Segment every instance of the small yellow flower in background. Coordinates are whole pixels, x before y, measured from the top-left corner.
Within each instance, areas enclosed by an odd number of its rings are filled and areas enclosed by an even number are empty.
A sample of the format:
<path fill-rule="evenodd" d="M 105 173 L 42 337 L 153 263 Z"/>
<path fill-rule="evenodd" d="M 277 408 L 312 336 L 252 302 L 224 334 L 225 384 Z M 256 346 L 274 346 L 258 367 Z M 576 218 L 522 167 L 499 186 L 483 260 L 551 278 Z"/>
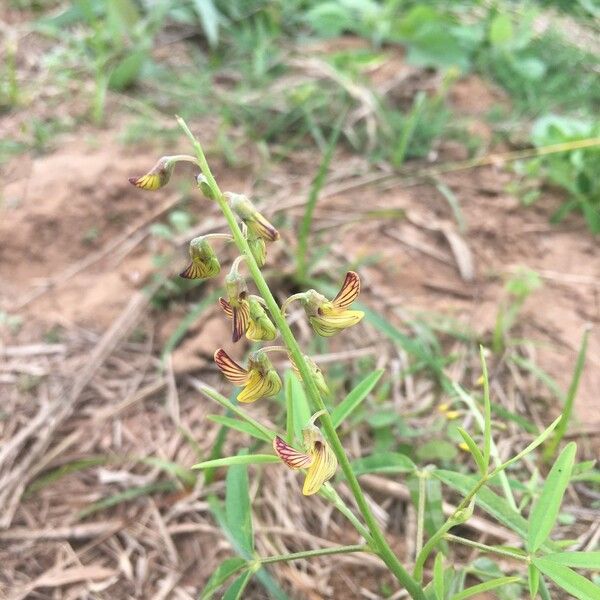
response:
<path fill-rule="evenodd" d="M 279 233 L 275 227 L 257 210 L 249 199 L 244 195 L 228 192 L 224 194 L 228 199 L 232 209 L 245 224 L 250 234 L 249 237 L 259 237 L 266 241 L 272 242 L 277 241 L 280 237 Z"/>
<path fill-rule="evenodd" d="M 317 427 L 312 426 L 303 430 L 305 452 L 300 452 L 288 444 L 280 437 L 276 436 L 273 441 L 273 448 L 281 460 L 291 469 L 307 469 L 306 477 L 303 486 L 302 493 L 307 496 L 317 493 L 323 484 L 334 476 L 338 465 L 336 457 L 328 444 L 322 437 Z"/>
<path fill-rule="evenodd" d="M 213 277 L 219 274 L 221 267 L 218 259 L 213 249 L 207 240 L 203 237 L 197 237 L 190 242 L 189 251 L 191 262 L 180 275 L 182 278 L 191 279 L 203 279 Z"/>
<path fill-rule="evenodd" d="M 333 300 L 329 300 L 314 290 L 310 290 L 297 296 L 303 305 L 313 330 L 319 335 L 326 337 L 332 336 L 347 328 L 359 323 L 365 315 L 362 311 L 350 310 L 349 307 L 360 294 L 360 279 L 357 273 L 351 271 L 346 274 L 344 282 L 339 292 Z"/>
<path fill-rule="evenodd" d="M 227 295 L 227 299 L 220 297 L 219 302 L 227 317 L 232 320 L 233 324 L 232 333 L 232 341 L 237 342 L 246 332 L 248 328 L 250 316 L 249 303 L 247 299 L 247 287 L 244 279 L 236 270 L 232 270 L 225 279 L 225 287 Z"/>
<path fill-rule="evenodd" d="M 258 351 L 249 357 L 248 369 L 244 369 L 227 354 L 221 347 L 215 352 L 214 361 L 227 379 L 233 384 L 244 388 L 237 396 L 238 401 L 244 403 L 251 403 L 261 398 L 275 396 L 281 389 L 282 385 L 281 380 L 264 352 Z"/>
<path fill-rule="evenodd" d="M 465 442 L 461 442 L 458 444 L 458 448 L 463 451 L 469 453 L 470 453 L 470 450 L 468 446 Z"/>
<path fill-rule="evenodd" d="M 443 403 L 438 406 L 438 410 L 446 419 L 451 420 L 455 420 L 461 416 L 462 412 L 458 410 L 450 410 L 450 405 L 447 403 Z"/>
<path fill-rule="evenodd" d="M 329 396 L 330 392 L 322 372 L 318 365 L 308 356 L 304 354 L 304 358 L 308 365 L 312 373 L 315 384 L 320 393 L 325 396 Z M 288 355 L 293 371 L 297 377 L 297 378 L 301 380 L 301 375 L 297 366 L 290 355 Z"/>
<path fill-rule="evenodd" d="M 258 299 L 254 296 L 248 297 L 249 311 L 249 323 L 246 332 L 247 339 L 254 341 L 271 341 L 275 339 L 277 335 L 277 330 Z"/>

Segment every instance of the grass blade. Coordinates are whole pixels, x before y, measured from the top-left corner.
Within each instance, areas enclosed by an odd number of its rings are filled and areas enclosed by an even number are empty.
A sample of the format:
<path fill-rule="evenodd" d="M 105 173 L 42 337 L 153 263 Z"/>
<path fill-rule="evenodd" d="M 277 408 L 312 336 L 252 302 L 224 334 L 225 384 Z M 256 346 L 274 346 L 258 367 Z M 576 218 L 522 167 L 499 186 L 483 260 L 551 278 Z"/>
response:
<path fill-rule="evenodd" d="M 413 461 L 407 456 L 399 453 L 391 452 L 374 454 L 351 461 L 354 473 L 358 476 L 369 473 L 410 473 L 415 472 L 417 468 Z"/>
<path fill-rule="evenodd" d="M 258 439 L 266 442 L 270 444 L 272 440 L 270 436 L 268 436 L 249 423 L 230 417 L 219 415 L 209 415 L 207 418 L 212 421 L 228 428 L 236 430 L 247 434 Z"/>
<path fill-rule="evenodd" d="M 578 389 L 586 358 L 589 333 L 589 329 L 586 329 L 583 336 L 573 375 L 565 400 L 564 407 L 562 413 L 563 417 L 552 439 L 548 444 L 544 453 L 544 460 L 548 461 L 554 454 L 557 448 L 564 436 L 568 427 Z"/>
<path fill-rule="evenodd" d="M 243 597 L 242 594 L 244 593 L 245 589 L 254 573 L 250 570 L 241 574 L 231 585 L 226 591 L 223 597 L 223 600 L 239 600 Z"/>
<path fill-rule="evenodd" d="M 557 518 L 564 494 L 569 482 L 576 452 L 576 444 L 572 441 L 563 450 L 554 464 L 545 482 L 540 496 L 533 506 L 529 519 L 527 545 L 530 553 L 535 553 L 549 536 Z"/>
<path fill-rule="evenodd" d="M 443 560 L 443 553 L 437 553 L 435 558 L 433 572 L 433 586 L 437 600 L 444 600 L 444 583 Z"/>
<path fill-rule="evenodd" d="M 600 588 L 592 582 L 566 566 L 561 565 L 544 557 L 542 558 L 534 558 L 533 563 L 542 573 L 574 597 L 580 600 L 600 600 Z"/>
<path fill-rule="evenodd" d="M 310 419 L 311 415 L 310 409 L 303 386 L 293 372 L 290 370 L 285 373 L 285 385 L 286 405 L 292 408 L 292 416 L 288 425 L 292 424 L 293 436 L 298 441 L 302 440 L 302 429 L 306 427 Z M 288 442 L 293 443 L 292 438 Z"/>
<path fill-rule="evenodd" d="M 480 346 L 480 359 L 482 368 L 483 386 L 484 392 L 483 396 L 484 404 L 484 429 L 483 433 L 484 437 L 483 461 L 486 474 L 489 468 L 491 448 L 492 441 L 491 436 L 491 407 L 489 385 L 489 378 L 485 359 L 483 346 Z"/>
<path fill-rule="evenodd" d="M 474 459 L 476 463 L 481 474 L 485 475 L 487 471 L 485 461 L 483 456 L 480 450 L 472 438 L 467 431 L 460 427 L 456 428 L 463 439 Z"/>
<path fill-rule="evenodd" d="M 539 574 L 539 570 L 532 564 L 528 564 L 528 583 L 530 595 L 531 600 L 535 600 L 537 596 L 538 592 L 540 579 Z"/>
<path fill-rule="evenodd" d="M 225 511 L 226 519 L 231 531 L 242 548 L 251 555 L 254 549 L 254 538 L 252 522 L 252 512 L 249 491 L 248 473 L 246 464 L 233 465 L 227 472 L 226 481 Z M 242 458 L 245 455 L 237 455 Z"/>
<path fill-rule="evenodd" d="M 320 192 L 325 182 L 326 177 L 345 117 L 345 112 L 340 115 L 335 125 L 316 175 L 312 183 L 307 200 L 303 217 L 298 232 L 298 241 L 296 253 L 296 262 L 297 274 L 300 279 L 304 278 L 307 273 L 307 259 L 308 241 L 314 212 Z"/>
<path fill-rule="evenodd" d="M 517 576 L 513 576 L 509 577 L 501 577 L 484 582 L 470 587 L 452 596 L 452 600 L 462 600 L 500 587 L 506 585 L 520 581 L 522 579 Z"/>
<path fill-rule="evenodd" d="M 250 455 L 240 455 L 205 461 L 192 466 L 192 469 L 209 469 L 207 468 L 238 466 L 253 464 L 262 464 L 279 462 L 280 459 L 275 455 L 255 454 Z"/>
<path fill-rule="evenodd" d="M 209 600 L 219 587 L 229 578 L 247 565 L 247 561 L 240 557 L 235 557 L 224 560 L 213 573 L 206 584 L 200 596 L 200 600 Z"/>
<path fill-rule="evenodd" d="M 380 369 L 369 374 L 356 385 L 356 386 L 346 397 L 333 411 L 331 416 L 333 423 L 336 428 L 347 418 L 370 393 L 382 376 L 384 371 Z"/>

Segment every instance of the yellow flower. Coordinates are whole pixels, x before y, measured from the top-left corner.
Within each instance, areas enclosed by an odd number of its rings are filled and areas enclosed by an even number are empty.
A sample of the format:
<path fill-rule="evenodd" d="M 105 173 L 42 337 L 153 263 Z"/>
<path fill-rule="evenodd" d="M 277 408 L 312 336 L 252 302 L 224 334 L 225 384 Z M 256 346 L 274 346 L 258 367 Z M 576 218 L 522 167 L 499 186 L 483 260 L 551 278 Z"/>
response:
<path fill-rule="evenodd" d="M 235 271 L 231 271 L 225 279 L 225 286 L 227 294 L 227 299 L 220 297 L 219 302 L 227 317 L 232 320 L 232 341 L 237 342 L 246 332 L 248 328 L 250 316 L 249 303 L 247 299 L 247 289 L 244 278 Z"/>
<path fill-rule="evenodd" d="M 312 373 L 315 384 L 320 393 L 325 396 L 329 396 L 330 392 L 322 372 L 318 365 L 308 356 L 304 354 L 304 358 L 308 365 Z M 296 364 L 290 355 L 288 355 L 292 368 L 297 378 L 301 380 L 301 374 Z"/>
<path fill-rule="evenodd" d="M 291 469 L 307 469 L 306 477 L 303 486 L 302 493 L 307 496 L 317 493 L 323 484 L 334 476 L 338 464 L 335 455 L 328 444 L 322 437 L 317 427 L 312 426 L 303 430 L 304 444 L 306 451 L 301 452 L 288 445 L 281 437 L 276 436 L 273 441 L 273 448 L 281 460 Z"/>
<path fill-rule="evenodd" d="M 237 396 L 238 401 L 244 403 L 251 403 L 261 398 L 274 396 L 281 390 L 282 384 L 278 375 L 264 352 L 259 351 L 250 356 L 248 370 L 242 367 L 232 359 L 221 347 L 215 352 L 214 361 L 227 379 L 234 384 L 244 388 Z"/>
<path fill-rule="evenodd" d="M 187 155 L 174 155 L 161 157 L 150 171 L 143 176 L 129 178 L 129 182 L 141 189 L 153 191 L 157 190 L 165 186 L 169 181 L 177 162 L 187 162 L 192 163 L 197 166 L 198 164 L 195 157 Z"/>
<path fill-rule="evenodd" d="M 249 323 L 246 332 L 247 339 L 254 341 L 271 341 L 275 339 L 277 335 L 277 330 L 265 311 L 259 300 L 253 296 L 248 297 L 249 311 Z"/>
<path fill-rule="evenodd" d="M 189 251 L 191 262 L 187 268 L 179 275 L 183 278 L 190 279 L 202 279 L 216 276 L 220 271 L 220 264 L 214 251 L 208 241 L 203 237 L 197 237 L 190 242 Z"/>
<path fill-rule="evenodd" d="M 360 293 L 360 279 L 357 273 L 351 271 L 347 273 L 343 284 L 339 292 L 334 299 L 330 301 L 314 290 L 309 290 L 300 298 L 313 330 L 319 335 L 326 337 L 333 336 L 341 331 L 358 323 L 364 316 L 363 311 L 352 310 L 348 308 Z"/>
<path fill-rule="evenodd" d="M 229 199 L 231 207 L 238 216 L 246 225 L 252 237 L 258 237 L 270 242 L 277 241 L 280 236 L 276 228 L 257 210 L 249 199 L 243 195 L 229 192 L 224 195 Z"/>

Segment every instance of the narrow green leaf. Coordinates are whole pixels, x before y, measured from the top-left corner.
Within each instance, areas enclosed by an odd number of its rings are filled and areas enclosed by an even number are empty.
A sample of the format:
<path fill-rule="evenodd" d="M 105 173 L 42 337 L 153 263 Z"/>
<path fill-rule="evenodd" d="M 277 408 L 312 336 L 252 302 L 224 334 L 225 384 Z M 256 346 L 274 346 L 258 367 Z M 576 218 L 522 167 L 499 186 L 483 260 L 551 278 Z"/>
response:
<path fill-rule="evenodd" d="M 276 463 L 280 460 L 276 455 L 254 454 L 252 455 L 241 455 L 233 456 L 212 460 L 206 461 L 193 465 L 191 469 L 204 469 L 218 467 L 247 465 L 252 464 Z"/>
<path fill-rule="evenodd" d="M 486 466 L 484 458 L 480 450 L 476 444 L 467 431 L 460 427 L 456 428 L 463 439 L 474 459 L 481 474 L 484 475 L 486 474 Z"/>
<path fill-rule="evenodd" d="M 209 415 L 207 418 L 212 421 L 228 428 L 236 430 L 247 434 L 258 439 L 266 442 L 270 444 L 273 440 L 271 438 L 251 424 L 234 418 L 220 415 Z"/>
<path fill-rule="evenodd" d="M 338 118 L 329 139 L 316 175 L 311 185 L 303 216 L 298 233 L 298 240 L 296 254 L 296 266 L 299 278 L 301 279 L 305 277 L 307 273 L 307 260 L 308 242 L 314 213 L 321 189 L 325 183 L 328 170 L 332 159 L 345 117 L 345 111 Z"/>
<path fill-rule="evenodd" d="M 444 582 L 443 559 L 443 553 L 437 553 L 435 558 L 433 572 L 433 585 L 437 599 L 438 600 L 444 600 Z"/>
<path fill-rule="evenodd" d="M 231 576 L 247 565 L 247 561 L 240 557 L 233 557 L 223 561 L 212 574 L 201 593 L 200 600 L 209 600 L 217 589 Z"/>
<path fill-rule="evenodd" d="M 226 591 L 223 597 L 223 600 L 239 600 L 243 598 L 243 594 L 245 589 L 253 575 L 253 571 L 246 571 L 239 576 L 230 586 Z"/>
<path fill-rule="evenodd" d="M 600 551 L 584 551 L 580 552 L 564 552 L 545 555 L 543 560 L 551 561 L 568 567 L 572 567 L 595 570 L 600 570 Z"/>
<path fill-rule="evenodd" d="M 535 600 L 538 592 L 540 579 L 539 574 L 539 570 L 532 564 L 528 564 L 528 581 L 530 596 L 531 600 Z"/>
<path fill-rule="evenodd" d="M 302 440 L 302 429 L 306 427 L 310 419 L 311 415 L 310 409 L 303 386 L 293 372 L 290 370 L 285 373 L 285 383 L 286 405 L 293 404 L 293 424 L 294 436 L 297 441 Z M 294 440 L 289 440 L 291 444 Z"/>
<path fill-rule="evenodd" d="M 576 452 L 576 444 L 572 441 L 563 450 L 554 464 L 545 482 L 540 496 L 533 506 L 530 514 L 527 541 L 528 548 L 531 554 L 536 552 L 549 536 L 557 518 L 564 493 L 569 483 Z"/>
<path fill-rule="evenodd" d="M 387 453 L 375 454 L 360 458 L 352 461 L 352 466 L 354 473 L 358 476 L 369 473 L 409 473 L 414 472 L 418 469 L 411 459 L 407 456 L 399 453 L 391 452 Z"/>
<path fill-rule="evenodd" d="M 527 535 L 527 522 L 518 512 L 511 508 L 507 501 L 486 487 L 482 487 L 479 491 L 476 497 L 476 504 L 486 512 L 495 518 L 501 523 L 518 534 L 525 539 Z M 478 478 L 454 472 L 442 470 L 434 470 L 432 475 L 447 485 L 458 491 L 466 496 L 476 483 Z"/>
<path fill-rule="evenodd" d="M 501 577 L 484 582 L 470 587 L 456 594 L 452 598 L 452 600 L 462 600 L 497 588 L 506 585 L 520 581 L 522 579 L 516 575 L 511 577 Z"/>
<path fill-rule="evenodd" d="M 156 467 L 178 479 L 187 487 L 193 487 L 196 481 L 196 475 L 188 469 L 172 461 L 158 457 L 154 457 L 150 456 L 142 459 L 141 462 L 148 465 Z"/>
<path fill-rule="evenodd" d="M 480 346 L 480 358 L 482 369 L 483 383 L 484 395 L 483 393 L 484 407 L 484 429 L 483 433 L 484 437 L 484 446 L 483 455 L 484 473 L 487 472 L 489 467 L 492 441 L 491 426 L 491 407 L 489 385 L 489 378 L 485 359 L 483 346 Z"/>
<path fill-rule="evenodd" d="M 556 430 L 555 434 L 552 439 L 548 444 L 544 453 L 544 459 L 549 460 L 554 454 L 565 434 L 568 427 L 578 389 L 586 358 L 589 333 L 589 329 L 586 329 L 583 336 L 572 379 L 565 399 L 565 403 L 563 408 L 561 421 Z"/>
<path fill-rule="evenodd" d="M 333 423 L 336 428 L 351 414 L 368 395 L 372 390 L 380 379 L 384 371 L 381 369 L 370 373 L 357 384 L 357 385 L 333 411 L 331 416 Z"/>
<path fill-rule="evenodd" d="M 574 597 L 580 600 L 600 600 L 600 587 L 595 584 L 566 566 L 562 565 L 544 557 L 542 558 L 534 558 L 533 563 L 541 572 Z"/>
<path fill-rule="evenodd" d="M 504 470 L 513 463 L 517 462 L 536 448 L 546 440 L 557 426 L 563 417 L 559 415 L 551 424 L 548 428 L 547 428 L 523 450 L 513 457 L 500 465 L 494 469 L 493 474 L 499 473 L 499 472 Z"/>
<path fill-rule="evenodd" d="M 254 540 L 252 522 L 252 512 L 249 491 L 249 487 L 247 467 L 244 463 L 231 466 L 227 473 L 226 480 L 225 513 L 226 519 L 231 531 L 243 549 L 251 555 L 254 548 Z"/>
<path fill-rule="evenodd" d="M 97 512 L 143 496 L 149 496 L 156 493 L 167 492 L 172 492 L 178 489 L 178 484 L 173 481 L 160 481 L 148 485 L 130 488 L 95 502 L 77 513 L 77 517 L 81 519 Z"/>
<path fill-rule="evenodd" d="M 202 28 L 210 47 L 213 48 L 217 46 L 219 37 L 219 23 L 220 15 L 212 0 L 194 0 L 193 5 L 200 21 Z"/>

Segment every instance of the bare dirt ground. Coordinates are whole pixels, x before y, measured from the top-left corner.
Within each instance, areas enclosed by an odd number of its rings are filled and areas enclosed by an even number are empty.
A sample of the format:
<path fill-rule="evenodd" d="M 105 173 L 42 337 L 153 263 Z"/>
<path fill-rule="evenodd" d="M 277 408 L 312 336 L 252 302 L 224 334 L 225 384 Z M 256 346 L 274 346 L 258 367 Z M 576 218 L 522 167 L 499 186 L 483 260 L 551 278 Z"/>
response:
<path fill-rule="evenodd" d="M 133 189 L 126 178 L 144 172 L 168 148 L 127 147 L 118 142 L 118 118 L 104 131 L 83 128 L 62 138 L 58 148 L 46 156 L 21 156 L 4 168 L 0 213 L 0 310 L 23 319 L 20 328 L 3 327 L 0 349 L 0 526 L 0 589 L 7 598 L 190 598 L 230 549 L 210 516 L 204 488 L 170 488 L 163 469 L 143 459 L 153 455 L 188 467 L 199 458 L 186 436 L 196 439 L 200 456 L 207 456 L 219 428 L 205 417 L 215 410 L 193 390 L 190 374 L 220 386 L 209 358 L 227 336 L 228 326 L 215 306 L 192 327 L 164 371 L 156 358 L 186 311 L 186 302 L 200 300 L 211 287 L 202 285 L 175 301 L 168 311 L 153 309 L 144 290 L 154 282 L 153 255 L 172 247 L 149 234 L 150 224 L 160 220 L 188 194 L 191 171 L 178 174 L 175 185 L 154 195 Z M 432 185 L 404 186 L 402 182 L 358 184 L 374 168 L 340 152 L 316 213 L 315 234 L 332 242 L 330 264 L 378 257 L 360 270 L 364 280 L 364 302 L 384 311 L 401 328 L 415 313 L 444 314 L 490 340 L 505 282 L 522 265 L 539 272 L 545 284 L 527 299 L 514 336 L 530 339 L 532 356 L 566 390 L 584 327 L 593 327 L 571 434 L 581 443 L 581 458 L 591 458 L 600 433 L 600 335 L 600 262 L 596 242 L 576 215 L 557 227 L 547 220 L 561 199 L 548 189 L 534 208 L 526 209 L 506 190 L 512 176 L 504 163 L 440 176 L 459 199 L 467 229 L 461 234 L 444 197 Z M 319 499 L 300 505 L 290 493 L 298 484 L 293 474 L 272 468 L 267 475 L 257 470 L 253 485 L 268 489 L 257 509 L 258 551 L 269 554 L 333 543 L 353 542 L 355 538 Z M 313 157 L 302 156 L 262 170 L 257 180 L 252 162 L 234 171 L 216 161 L 216 174 L 225 189 L 257 194 L 267 213 L 283 221 L 284 243 L 274 258 L 285 272 L 294 228 L 316 166 Z M 383 572 L 375 559 L 345 557 L 338 562 L 320 561 L 283 566 L 274 571 L 296 598 L 377 598 Z M 559 410 L 540 386 L 513 368 L 514 384 L 499 376 L 494 390 L 518 406 L 529 403 L 533 418 L 542 423 Z M 402 557 L 411 554 L 403 543 L 404 523 L 411 520 L 402 483 L 390 491 L 378 477 L 369 484 L 376 500 L 393 494 L 380 513 Z M 483 93 L 493 101 L 495 94 L 474 77 L 457 84 L 452 100 L 484 137 L 489 133 L 481 118 Z M 135 486 L 157 491 L 164 490 L 86 515 L 79 513 L 96 501 Z M 385 365 L 402 358 L 367 327 L 355 340 L 358 348 L 381 357 Z M 40 474 L 75 461 L 88 465 L 38 489 L 26 487 Z M 188 205 L 197 218 L 196 232 L 218 227 L 220 222 L 213 208 L 195 201 Z M 436 396 L 431 385 L 417 379 L 411 395 L 406 387 L 400 392 L 399 407 Z M 176 240 L 173 274 L 185 264 L 185 243 L 194 233 Z M 451 374 L 475 381 L 464 361 Z M 377 217 L 377 210 L 401 209 L 395 219 Z M 349 436 L 350 452 L 361 452 L 359 437 Z M 441 148 L 441 158 L 458 159 L 452 147 Z M 268 422 L 268 405 L 252 407 Z M 228 449 L 240 447 L 245 441 L 231 436 Z M 197 123 L 195 129 L 210 133 L 211 125 Z M 248 597 L 265 597 L 258 587 Z M 210 489 L 222 490 L 220 479 Z"/>

